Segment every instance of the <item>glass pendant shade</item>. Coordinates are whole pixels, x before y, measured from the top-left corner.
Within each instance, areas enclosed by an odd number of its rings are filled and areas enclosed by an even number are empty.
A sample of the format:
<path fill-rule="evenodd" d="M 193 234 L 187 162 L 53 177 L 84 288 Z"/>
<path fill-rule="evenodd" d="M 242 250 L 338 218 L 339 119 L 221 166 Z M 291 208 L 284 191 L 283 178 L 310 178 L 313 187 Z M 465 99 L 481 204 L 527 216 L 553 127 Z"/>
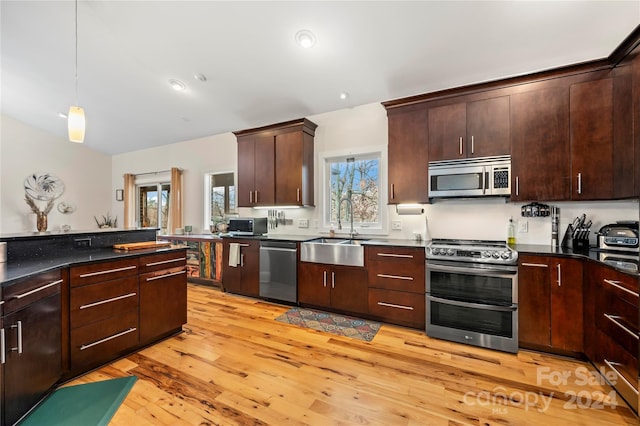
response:
<path fill-rule="evenodd" d="M 71 106 L 69 110 L 68 117 L 68 132 L 70 141 L 78 143 L 83 143 L 85 134 L 85 121 L 84 108 L 77 106 Z"/>

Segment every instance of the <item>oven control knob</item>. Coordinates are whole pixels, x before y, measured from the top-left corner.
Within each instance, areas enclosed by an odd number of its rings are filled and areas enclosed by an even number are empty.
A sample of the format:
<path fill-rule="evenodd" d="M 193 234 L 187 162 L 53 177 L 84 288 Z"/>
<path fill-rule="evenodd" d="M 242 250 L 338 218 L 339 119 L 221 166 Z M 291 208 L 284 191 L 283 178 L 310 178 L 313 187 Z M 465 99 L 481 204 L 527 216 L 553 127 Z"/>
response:
<path fill-rule="evenodd" d="M 492 257 L 496 259 L 499 259 L 500 257 L 500 253 L 496 251 L 492 253 Z"/>
<path fill-rule="evenodd" d="M 446 253 L 447 255 L 452 256 L 456 253 L 455 252 L 453 249 L 448 249 Z"/>
<path fill-rule="evenodd" d="M 501 253 L 501 258 L 506 260 L 510 258 L 510 253 L 505 251 Z"/>
<path fill-rule="evenodd" d="M 482 257 L 485 258 L 489 258 L 491 257 L 491 253 L 488 251 L 483 251 L 481 254 Z"/>
<path fill-rule="evenodd" d="M 434 248 L 430 249 L 432 254 L 435 255 L 437 255 L 439 253 L 439 249 L 437 248 Z"/>

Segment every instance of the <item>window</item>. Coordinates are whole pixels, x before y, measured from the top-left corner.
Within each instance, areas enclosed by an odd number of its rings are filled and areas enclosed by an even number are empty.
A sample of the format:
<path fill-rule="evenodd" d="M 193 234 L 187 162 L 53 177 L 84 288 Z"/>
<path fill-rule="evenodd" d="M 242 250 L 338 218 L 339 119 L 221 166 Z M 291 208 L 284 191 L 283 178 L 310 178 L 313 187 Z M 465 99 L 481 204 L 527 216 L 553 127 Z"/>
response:
<path fill-rule="evenodd" d="M 354 228 L 382 229 L 384 211 L 381 204 L 382 195 L 380 189 L 385 187 L 381 185 L 381 152 L 325 157 L 325 226 L 334 226 L 341 222 L 343 230 L 348 230 L 352 213 Z"/>
<path fill-rule="evenodd" d="M 171 187 L 170 183 L 154 183 L 152 184 L 142 184 L 137 186 L 138 200 L 138 223 L 143 227 L 151 227 L 160 228 L 165 231 L 168 225 L 169 197 Z"/>
<path fill-rule="evenodd" d="M 226 216 L 236 213 L 236 194 L 235 177 L 233 172 L 226 172 L 224 173 L 211 173 L 205 174 L 205 230 L 211 226 L 226 220 Z"/>

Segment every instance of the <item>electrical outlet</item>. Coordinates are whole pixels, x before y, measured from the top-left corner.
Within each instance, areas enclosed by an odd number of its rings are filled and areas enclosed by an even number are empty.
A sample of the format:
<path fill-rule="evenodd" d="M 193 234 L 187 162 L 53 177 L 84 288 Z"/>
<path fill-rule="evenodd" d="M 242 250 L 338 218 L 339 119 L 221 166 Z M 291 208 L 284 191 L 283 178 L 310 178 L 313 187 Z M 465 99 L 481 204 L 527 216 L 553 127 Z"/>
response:
<path fill-rule="evenodd" d="M 518 223 L 518 232 L 521 233 L 527 233 L 528 231 L 528 221 L 524 220 L 520 220 Z"/>
<path fill-rule="evenodd" d="M 90 237 L 88 238 L 80 238 L 74 239 L 74 248 L 86 248 L 91 247 L 91 239 Z"/>
<path fill-rule="evenodd" d="M 309 226 L 309 220 L 307 219 L 298 219 L 298 227 L 301 228 L 308 228 Z"/>
<path fill-rule="evenodd" d="M 392 220 L 391 229 L 394 230 L 401 230 L 402 228 L 402 221 L 400 220 Z"/>

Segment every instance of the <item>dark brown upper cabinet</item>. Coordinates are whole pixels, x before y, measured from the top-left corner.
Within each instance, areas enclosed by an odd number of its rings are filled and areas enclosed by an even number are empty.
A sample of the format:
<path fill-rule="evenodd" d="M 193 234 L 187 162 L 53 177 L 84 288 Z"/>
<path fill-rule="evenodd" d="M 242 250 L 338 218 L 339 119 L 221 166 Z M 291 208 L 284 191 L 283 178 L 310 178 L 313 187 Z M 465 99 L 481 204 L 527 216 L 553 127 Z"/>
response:
<path fill-rule="evenodd" d="M 276 206 L 287 205 L 312 206 L 314 202 L 314 136 L 317 125 L 306 119 L 302 119 L 233 133 L 237 136 L 238 150 L 238 207 Z"/>
<path fill-rule="evenodd" d="M 428 203 L 428 140 L 427 111 L 426 106 L 416 107 L 399 108 L 388 111 L 388 200 L 388 204 L 415 203 Z"/>
<path fill-rule="evenodd" d="M 510 153 L 510 119 L 509 115 L 510 103 L 509 95 L 491 98 L 445 105 L 429 108 L 428 115 L 429 161 L 446 160 L 473 157 L 481 157 L 499 155 L 505 155 Z"/>

